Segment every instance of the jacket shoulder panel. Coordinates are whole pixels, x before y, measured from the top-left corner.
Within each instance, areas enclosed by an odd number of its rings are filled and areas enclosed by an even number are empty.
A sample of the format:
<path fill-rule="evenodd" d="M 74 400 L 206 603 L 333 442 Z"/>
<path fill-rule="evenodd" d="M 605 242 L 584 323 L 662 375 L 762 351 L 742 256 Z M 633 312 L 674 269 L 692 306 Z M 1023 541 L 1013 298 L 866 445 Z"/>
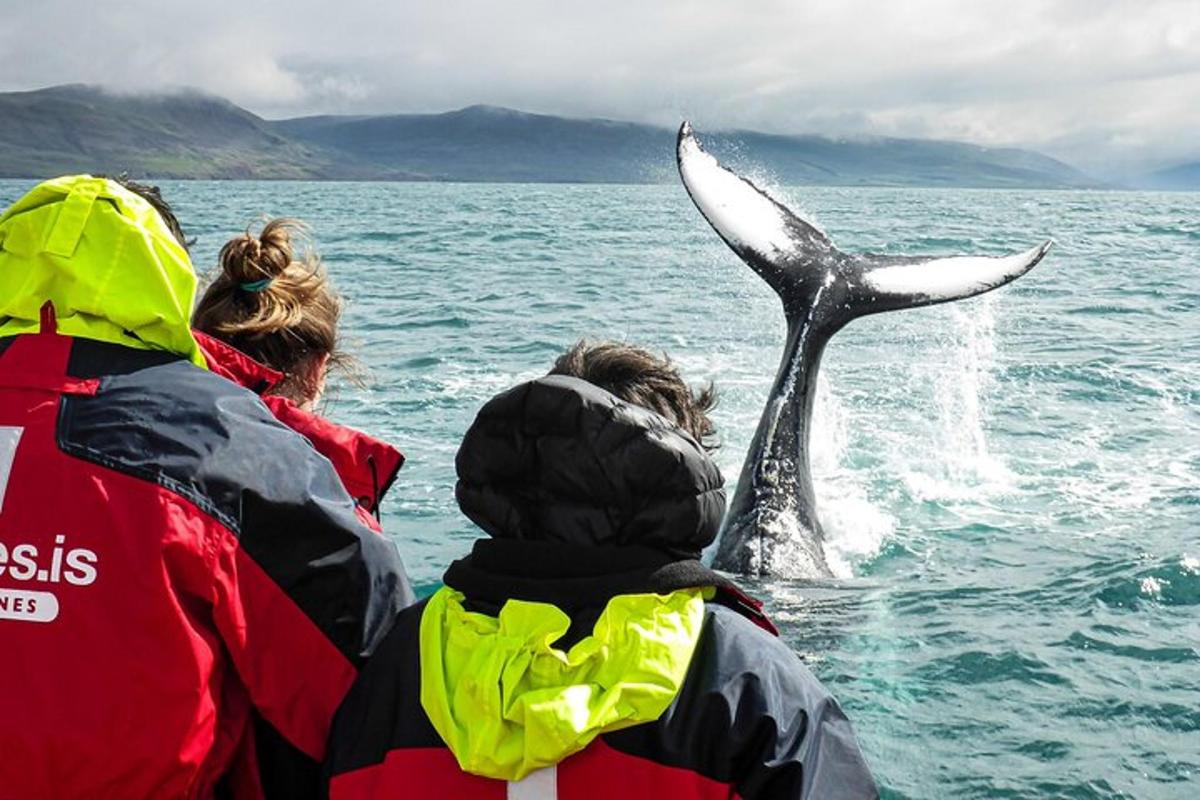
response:
<path fill-rule="evenodd" d="M 157 484 L 182 497 L 237 535 L 239 547 L 354 661 L 372 650 L 396 610 L 413 599 L 393 544 L 364 526 L 333 468 L 302 437 L 276 420 L 253 393 L 178 358 L 162 364 L 152 352 L 148 359 L 102 376 L 96 395 L 64 397 L 60 409 L 58 440 L 65 453 Z M 123 359 L 138 361 L 139 352 L 126 350 L 114 364 Z M 100 357 L 91 372 L 103 372 Z"/>
<path fill-rule="evenodd" d="M 245 494 L 282 501 L 302 499 L 304 490 L 316 490 L 319 496 L 336 502 L 339 486 L 331 470 L 318 468 L 321 463 L 305 440 L 277 421 L 254 394 L 177 358 L 130 369 L 130 363 L 116 363 L 113 371 L 82 370 L 74 377 L 101 377 L 100 390 L 93 396 L 64 398 L 58 437 L 63 451 L 160 484 L 182 495 L 238 533 L 246 520 Z M 122 356 L 129 361 L 136 359 L 137 352 L 129 350 Z"/>

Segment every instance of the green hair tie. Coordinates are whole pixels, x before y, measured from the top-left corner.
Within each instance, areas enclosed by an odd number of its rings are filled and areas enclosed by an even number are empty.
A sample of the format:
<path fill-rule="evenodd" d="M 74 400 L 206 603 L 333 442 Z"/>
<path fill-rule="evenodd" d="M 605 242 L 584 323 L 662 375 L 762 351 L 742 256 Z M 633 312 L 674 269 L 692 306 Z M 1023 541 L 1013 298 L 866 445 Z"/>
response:
<path fill-rule="evenodd" d="M 245 291 L 256 293 L 261 292 L 268 288 L 273 281 L 273 278 L 265 278 L 256 281 L 241 283 L 240 288 Z"/>

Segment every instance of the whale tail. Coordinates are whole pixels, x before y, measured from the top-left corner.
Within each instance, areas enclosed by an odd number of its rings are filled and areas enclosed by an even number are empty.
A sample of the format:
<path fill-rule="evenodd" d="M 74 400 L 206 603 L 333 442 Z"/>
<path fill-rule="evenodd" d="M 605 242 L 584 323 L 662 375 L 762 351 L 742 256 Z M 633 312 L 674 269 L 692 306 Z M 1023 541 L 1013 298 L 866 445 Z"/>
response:
<path fill-rule="evenodd" d="M 729 171 L 699 145 L 689 123 L 683 122 L 677 138 L 677 159 L 682 181 L 696 207 L 724 241 L 780 295 L 790 316 L 796 303 L 835 281 L 845 285 L 838 322 L 844 323 L 855 317 L 890 310 L 917 307 L 975 296 L 1004 285 L 1032 269 L 1052 247 L 1051 240 L 1018 254 L 996 257 L 960 255 L 941 257 L 843 253 L 818 227 L 765 192 L 748 179 Z M 796 308 L 797 312 L 808 313 L 809 308 Z"/>
<path fill-rule="evenodd" d="M 854 318 L 884 311 L 917 307 L 975 296 L 1009 283 L 1032 269 L 1052 247 L 1049 241 L 1018 254 L 996 257 L 962 255 L 945 257 L 851 254 L 837 249 L 823 231 L 749 181 L 727 169 L 701 147 L 686 121 L 678 131 L 677 158 L 681 178 L 694 204 L 720 237 L 781 297 L 789 327 L 788 340 L 774 389 L 750 448 L 723 530 L 714 565 L 724 570 L 805 577 L 828 575 L 808 464 L 808 429 L 815 396 L 815 378 L 824 345 L 835 332 Z"/>

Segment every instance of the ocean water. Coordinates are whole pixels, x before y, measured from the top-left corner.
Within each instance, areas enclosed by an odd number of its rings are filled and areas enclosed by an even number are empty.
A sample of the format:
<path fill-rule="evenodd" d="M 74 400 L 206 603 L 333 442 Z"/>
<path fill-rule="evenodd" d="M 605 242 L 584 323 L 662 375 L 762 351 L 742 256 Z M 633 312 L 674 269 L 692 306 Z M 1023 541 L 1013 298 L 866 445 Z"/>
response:
<path fill-rule="evenodd" d="M 798 188 L 776 190 L 817 220 L 843 250 L 1000 254 L 1053 238 L 1057 246 L 1042 265 L 1009 287 L 972 301 L 860 319 L 836 336 L 826 353 L 817 415 L 815 461 L 819 509 L 839 579 L 825 582 L 749 582 L 780 624 L 785 639 L 842 701 L 887 797 L 1200 798 L 1200 194 Z M 453 502 L 455 446 L 481 404 L 501 389 L 543 373 L 560 350 L 581 337 L 621 339 L 669 352 L 695 382 L 713 381 L 719 389 L 720 464 L 732 487 L 777 365 L 785 328 L 776 297 L 708 229 L 678 186 L 245 183 L 194 183 L 165 186 L 191 236 L 198 266 L 209 269 L 224 238 L 265 213 L 305 218 L 348 304 L 347 345 L 372 371 L 368 388 L 341 387 L 326 413 L 398 443 L 409 459 L 385 506 L 384 519 L 421 591 L 427 592 L 477 535 Z M 0 203 L 12 202 L 30 182 L 0 181 Z"/>

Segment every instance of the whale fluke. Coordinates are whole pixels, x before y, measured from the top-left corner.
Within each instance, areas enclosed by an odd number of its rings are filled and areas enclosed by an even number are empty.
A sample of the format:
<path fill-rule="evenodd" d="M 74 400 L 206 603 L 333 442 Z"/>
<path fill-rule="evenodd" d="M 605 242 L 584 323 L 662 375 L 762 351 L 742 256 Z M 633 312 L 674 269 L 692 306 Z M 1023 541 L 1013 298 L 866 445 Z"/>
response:
<path fill-rule="evenodd" d="M 723 529 L 714 565 L 728 571 L 796 577 L 829 577 L 815 505 L 808 455 L 808 437 L 820 361 L 826 342 L 853 318 L 879 312 L 935 304 L 978 295 L 1009 283 L 1032 269 L 1052 247 L 1050 240 L 1019 254 L 997 257 L 962 255 L 945 257 L 848 254 L 837 249 L 823 231 L 746 179 L 725 168 L 699 145 L 688 122 L 682 123 L 677 142 L 677 158 L 681 179 L 695 205 L 720 237 L 781 297 L 789 329 L 780 368 L 744 465 Z"/>

